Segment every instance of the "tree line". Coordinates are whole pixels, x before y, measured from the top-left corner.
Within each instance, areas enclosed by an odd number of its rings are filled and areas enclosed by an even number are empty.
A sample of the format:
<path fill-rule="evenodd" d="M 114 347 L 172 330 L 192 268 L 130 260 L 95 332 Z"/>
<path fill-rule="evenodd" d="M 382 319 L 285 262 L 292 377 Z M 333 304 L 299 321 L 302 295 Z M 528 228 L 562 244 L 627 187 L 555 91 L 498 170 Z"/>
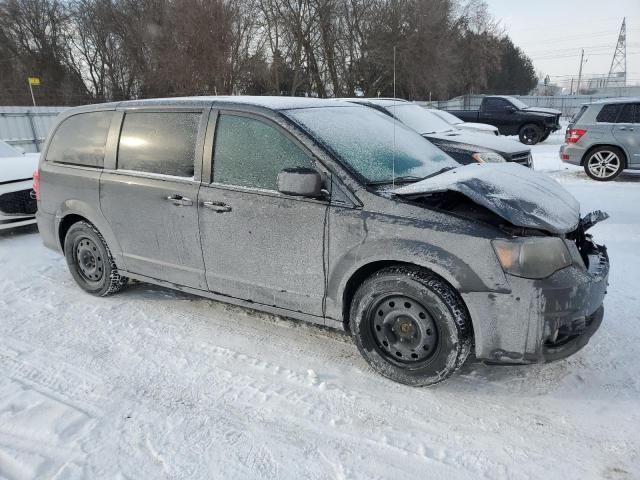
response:
<path fill-rule="evenodd" d="M 31 103 L 26 77 L 39 76 L 42 85 L 33 88 L 39 105 L 67 105 L 127 99 L 185 95 L 262 94 L 329 97 L 346 96 L 396 96 L 409 99 L 445 99 L 468 93 L 528 93 L 537 83 L 532 62 L 504 33 L 482 0 L 0 0 L 0 105 L 21 105 Z"/>

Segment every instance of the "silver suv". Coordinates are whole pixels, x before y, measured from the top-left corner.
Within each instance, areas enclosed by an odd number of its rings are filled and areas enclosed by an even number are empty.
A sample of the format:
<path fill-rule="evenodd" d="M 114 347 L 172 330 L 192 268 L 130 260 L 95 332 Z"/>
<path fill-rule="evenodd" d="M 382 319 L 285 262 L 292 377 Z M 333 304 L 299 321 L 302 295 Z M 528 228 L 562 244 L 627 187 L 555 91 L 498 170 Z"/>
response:
<path fill-rule="evenodd" d="M 478 359 L 499 363 L 535 363 L 567 357 L 583 347 L 601 324 L 609 266 L 606 250 L 584 232 L 605 214 L 591 214 L 580 219 L 579 203 L 553 179 L 514 163 L 461 165 L 412 130 L 374 109 L 341 101 L 277 97 L 204 97 L 106 104 L 65 110 L 51 134 L 41 156 L 35 189 L 38 196 L 38 226 L 45 245 L 64 254 L 73 279 L 87 292 L 100 297 L 118 292 L 130 278 L 349 331 L 364 358 L 381 374 L 409 385 L 428 385 L 444 380 L 462 365 L 474 346 Z"/>
<path fill-rule="evenodd" d="M 584 167 L 586 174 L 594 180 L 603 181 L 613 180 L 625 169 L 640 169 L 640 97 L 608 99 L 584 105 L 572 120 L 566 131 L 565 144 L 560 147 L 560 156 L 563 161 Z"/>

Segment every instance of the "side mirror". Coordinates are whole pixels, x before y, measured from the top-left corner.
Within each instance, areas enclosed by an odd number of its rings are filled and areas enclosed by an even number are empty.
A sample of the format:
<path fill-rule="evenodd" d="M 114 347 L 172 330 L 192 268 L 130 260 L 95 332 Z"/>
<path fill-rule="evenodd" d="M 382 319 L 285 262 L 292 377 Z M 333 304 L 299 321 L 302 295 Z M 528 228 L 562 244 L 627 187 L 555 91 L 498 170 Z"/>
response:
<path fill-rule="evenodd" d="M 506 106 L 505 109 L 507 113 L 511 113 L 512 114 L 516 112 L 518 110 L 513 106 Z"/>
<path fill-rule="evenodd" d="M 304 167 L 285 168 L 278 174 L 277 181 L 277 187 L 279 192 L 290 195 L 309 197 L 322 197 L 325 193 L 322 189 L 322 178 L 319 172 L 313 169 Z"/>

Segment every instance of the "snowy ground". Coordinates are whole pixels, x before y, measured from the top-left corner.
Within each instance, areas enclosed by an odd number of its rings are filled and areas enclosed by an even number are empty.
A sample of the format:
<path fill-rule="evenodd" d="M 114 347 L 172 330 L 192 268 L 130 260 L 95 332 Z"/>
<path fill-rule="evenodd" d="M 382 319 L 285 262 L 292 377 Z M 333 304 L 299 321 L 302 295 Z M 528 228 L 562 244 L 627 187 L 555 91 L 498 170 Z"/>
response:
<path fill-rule="evenodd" d="M 564 167 L 557 158 L 562 131 L 534 150 L 536 168 L 549 171 L 580 199 L 584 210 L 603 208 L 612 218 L 594 228 L 595 237 L 609 246 L 612 268 L 604 325 L 584 350 L 568 360 L 549 365 L 522 367 L 492 367 L 470 362 L 458 376 L 434 389 L 415 389 L 388 382 L 368 368 L 349 339 L 342 334 L 147 285 L 135 284 L 119 295 L 101 300 L 88 296 L 75 286 L 61 257 L 45 249 L 33 227 L 0 234 L 0 479 L 72 478 L 351 479 L 392 479 L 434 478 L 461 479 L 640 479 L 640 375 L 638 370 L 640 303 L 637 280 L 640 269 L 640 176 L 628 174 L 608 185 L 589 181 L 579 169 Z"/>

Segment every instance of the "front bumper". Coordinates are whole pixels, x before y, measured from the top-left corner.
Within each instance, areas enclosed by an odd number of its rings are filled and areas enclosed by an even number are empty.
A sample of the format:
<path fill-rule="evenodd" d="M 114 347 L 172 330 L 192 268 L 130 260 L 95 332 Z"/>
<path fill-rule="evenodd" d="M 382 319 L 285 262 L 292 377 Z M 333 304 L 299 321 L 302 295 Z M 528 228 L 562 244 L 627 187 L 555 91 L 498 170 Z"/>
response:
<path fill-rule="evenodd" d="M 540 363 L 566 358 L 584 347 L 600 325 L 603 315 L 603 302 L 608 283 L 609 261 L 605 247 L 593 244 L 589 257 L 589 266 L 575 264 L 557 272 L 546 279 L 532 280 L 506 275 L 511 291 L 507 293 L 485 293 L 478 292 L 464 293 L 463 297 L 474 320 L 474 329 L 477 358 L 491 363 L 514 364 Z"/>
<path fill-rule="evenodd" d="M 36 202 L 32 195 L 32 180 L 29 179 L 7 183 L 0 184 L 0 230 L 2 230 L 35 223 Z"/>

